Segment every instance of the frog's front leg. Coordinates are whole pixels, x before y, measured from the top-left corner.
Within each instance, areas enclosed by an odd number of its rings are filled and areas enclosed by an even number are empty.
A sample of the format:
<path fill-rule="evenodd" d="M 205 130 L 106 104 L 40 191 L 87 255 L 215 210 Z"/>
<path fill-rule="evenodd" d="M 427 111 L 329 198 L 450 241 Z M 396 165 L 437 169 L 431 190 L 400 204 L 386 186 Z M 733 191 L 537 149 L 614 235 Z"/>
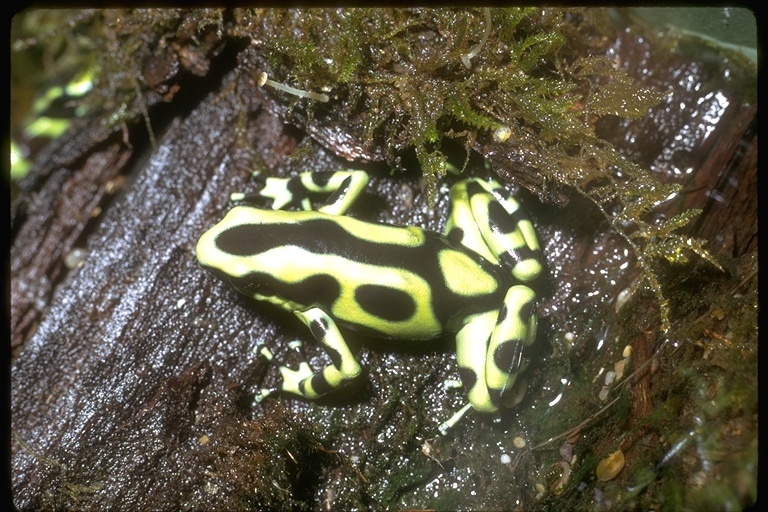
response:
<path fill-rule="evenodd" d="M 315 373 L 305 361 L 301 362 L 298 370 L 294 370 L 284 365 L 279 366 L 282 379 L 282 383 L 279 389 L 263 389 L 258 392 L 256 400 L 260 401 L 277 391 L 281 391 L 294 394 L 309 399 L 315 399 L 331 391 L 356 378 L 361 372 L 361 368 L 332 318 L 320 308 L 314 307 L 305 311 L 297 310 L 293 312 L 309 329 L 331 359 L 331 364 Z M 262 351 L 262 354 L 271 360 L 271 353 Z"/>
<path fill-rule="evenodd" d="M 263 188 L 257 192 L 249 194 L 237 193 L 231 194 L 232 202 L 262 203 L 266 200 L 272 200 L 272 209 L 284 209 L 292 207 L 308 211 L 313 210 L 312 200 L 313 196 L 326 196 L 325 203 L 316 210 L 333 215 L 344 215 L 368 185 L 369 177 L 365 171 L 350 171 L 320 172 L 309 171 L 287 178 L 269 177 L 260 179 L 264 184 Z"/>

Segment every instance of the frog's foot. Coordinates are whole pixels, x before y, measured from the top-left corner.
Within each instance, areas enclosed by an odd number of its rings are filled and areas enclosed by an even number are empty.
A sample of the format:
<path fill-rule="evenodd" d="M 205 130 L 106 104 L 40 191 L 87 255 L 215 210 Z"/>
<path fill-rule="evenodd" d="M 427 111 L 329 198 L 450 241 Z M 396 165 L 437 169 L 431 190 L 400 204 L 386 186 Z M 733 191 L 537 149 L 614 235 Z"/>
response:
<path fill-rule="evenodd" d="M 461 380 L 455 379 L 445 379 L 443 382 L 443 386 L 444 390 L 448 391 L 449 390 L 461 389 L 463 387 L 463 383 Z"/>
<path fill-rule="evenodd" d="M 305 360 L 304 356 L 301 350 L 302 345 L 301 341 L 297 340 L 290 343 L 289 346 L 300 354 L 301 360 L 298 370 L 294 370 L 274 356 L 271 350 L 267 347 L 258 347 L 253 350 L 279 369 L 282 377 L 282 383 L 279 387 L 267 388 L 263 388 L 257 391 L 254 397 L 254 402 L 259 403 L 269 397 L 282 391 L 295 394 L 306 397 L 306 393 L 303 389 L 302 383 L 309 382 L 314 373 L 310 366 Z"/>
<path fill-rule="evenodd" d="M 471 407 L 471 403 L 468 403 L 447 420 L 439 425 L 438 430 L 441 435 L 446 435 L 450 429 L 452 429 L 463 417 L 466 413 Z"/>

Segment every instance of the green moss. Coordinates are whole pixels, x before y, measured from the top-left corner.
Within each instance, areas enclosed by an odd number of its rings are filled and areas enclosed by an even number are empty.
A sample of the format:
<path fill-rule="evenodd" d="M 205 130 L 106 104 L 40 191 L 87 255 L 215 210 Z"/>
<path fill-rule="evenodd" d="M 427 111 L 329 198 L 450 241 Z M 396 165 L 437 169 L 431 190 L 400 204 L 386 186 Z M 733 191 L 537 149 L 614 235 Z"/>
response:
<path fill-rule="evenodd" d="M 445 176 L 447 165 L 447 159 L 444 154 L 437 150 L 429 152 L 423 145 L 416 148 L 416 155 L 420 165 L 425 172 L 425 177 L 428 189 L 437 189 L 439 179 Z"/>
<path fill-rule="evenodd" d="M 347 116 L 365 114 L 363 140 L 369 145 L 381 145 L 389 163 L 395 168 L 403 151 L 415 150 L 427 179 L 427 192 L 433 200 L 437 182 L 442 173 L 441 140 L 446 133 L 463 133 L 466 145 L 502 126 L 510 126 L 512 144 L 522 144 L 526 159 L 545 177 L 579 189 L 592 196 L 584 187 L 597 178 L 610 178 L 617 168 L 631 166 L 595 137 L 588 116 L 615 115 L 635 119 L 660 100 L 660 94 L 637 86 L 607 58 L 581 56 L 591 43 L 585 36 L 575 40 L 573 35 L 598 23 L 591 17 L 576 13 L 519 8 L 492 10 L 488 41 L 482 45 L 488 26 L 481 9 L 370 9 L 286 11 L 279 10 L 263 13 L 272 19 L 275 38 L 265 37 L 264 51 L 274 75 L 312 90 L 322 87 L 330 91 Z M 473 54 L 470 71 L 462 63 L 462 57 Z M 325 29 L 328 25 L 340 28 L 330 33 Z M 590 165 L 584 171 L 584 155 Z M 309 103 L 306 108 L 311 112 L 316 106 Z M 643 174 L 637 171 L 632 173 L 632 179 Z"/>
<path fill-rule="evenodd" d="M 470 98 L 462 87 L 462 89 L 457 90 L 455 94 L 451 95 L 446 98 L 446 110 L 457 120 L 476 129 L 487 130 L 493 130 L 503 125 L 500 121 L 479 111 L 471 105 Z"/>

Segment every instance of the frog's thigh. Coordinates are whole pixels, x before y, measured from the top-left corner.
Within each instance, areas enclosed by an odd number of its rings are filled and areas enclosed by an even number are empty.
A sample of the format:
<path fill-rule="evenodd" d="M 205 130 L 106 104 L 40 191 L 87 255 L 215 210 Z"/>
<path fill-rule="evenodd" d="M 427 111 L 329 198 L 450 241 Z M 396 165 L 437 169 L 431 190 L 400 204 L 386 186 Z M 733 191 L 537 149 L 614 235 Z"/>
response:
<path fill-rule="evenodd" d="M 308 366 L 303 366 L 303 370 L 295 371 L 285 368 L 281 368 L 281 374 L 283 378 L 282 390 L 302 396 L 309 399 L 314 399 L 332 390 L 357 377 L 361 373 L 361 368 L 352 353 L 332 318 L 319 308 L 312 308 L 306 311 L 295 311 L 296 315 L 309 329 L 331 359 L 331 363 L 320 371 L 312 373 Z"/>
<path fill-rule="evenodd" d="M 466 388 L 469 402 L 474 409 L 483 412 L 495 412 L 498 408 L 492 401 L 488 391 L 485 368 L 487 357 L 489 340 L 498 316 L 498 311 L 494 310 L 471 317 L 456 335 L 457 351 L 457 361 L 462 382 Z"/>
<path fill-rule="evenodd" d="M 499 311 L 498 317 L 489 342 L 485 361 L 486 382 L 492 403 L 497 405 L 504 390 L 511 387 L 514 383 L 521 365 L 524 348 L 532 344 L 536 336 L 537 323 L 535 293 L 532 289 L 524 285 L 517 285 L 510 288 L 506 294 L 503 307 Z"/>
<path fill-rule="evenodd" d="M 536 332 L 535 293 L 528 286 L 518 285 L 510 288 L 506 295 L 502 308 L 477 315 L 471 318 L 457 334 L 457 360 L 462 381 L 467 389 L 468 399 L 473 408 L 482 412 L 494 412 L 498 410 L 502 393 L 514 384 L 522 359 L 523 349 L 534 341 Z"/>

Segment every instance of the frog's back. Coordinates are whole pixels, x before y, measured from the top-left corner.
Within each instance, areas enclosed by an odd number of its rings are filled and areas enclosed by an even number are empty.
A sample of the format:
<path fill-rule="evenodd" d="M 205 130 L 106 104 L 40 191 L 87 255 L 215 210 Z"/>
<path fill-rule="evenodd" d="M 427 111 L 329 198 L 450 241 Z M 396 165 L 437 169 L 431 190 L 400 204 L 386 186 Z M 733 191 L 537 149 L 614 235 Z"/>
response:
<path fill-rule="evenodd" d="M 471 311 L 482 311 L 497 307 L 502 292 L 508 286 L 509 274 L 468 249 L 450 244 L 443 235 L 414 226 L 400 227 L 310 211 L 267 210 L 246 206 L 239 206 L 232 209 L 223 220 L 203 236 L 198 245 L 198 257 L 202 265 L 217 273 L 226 273 L 230 282 L 243 293 L 282 297 L 304 307 L 315 306 L 329 307 L 339 320 L 351 327 L 375 332 L 393 338 L 432 338 L 450 329 L 455 317 L 462 317 Z"/>

